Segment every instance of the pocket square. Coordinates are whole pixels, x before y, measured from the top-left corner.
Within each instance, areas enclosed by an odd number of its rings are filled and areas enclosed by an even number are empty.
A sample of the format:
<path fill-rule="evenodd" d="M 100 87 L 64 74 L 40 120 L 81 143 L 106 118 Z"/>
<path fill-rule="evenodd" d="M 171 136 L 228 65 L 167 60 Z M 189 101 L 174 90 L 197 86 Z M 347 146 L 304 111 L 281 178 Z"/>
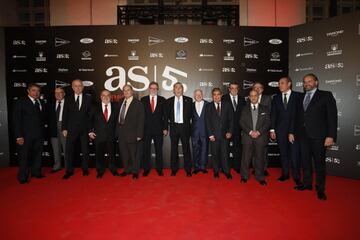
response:
<path fill-rule="evenodd" d="M 262 112 L 261 115 L 266 115 L 266 113 L 264 112 Z"/>

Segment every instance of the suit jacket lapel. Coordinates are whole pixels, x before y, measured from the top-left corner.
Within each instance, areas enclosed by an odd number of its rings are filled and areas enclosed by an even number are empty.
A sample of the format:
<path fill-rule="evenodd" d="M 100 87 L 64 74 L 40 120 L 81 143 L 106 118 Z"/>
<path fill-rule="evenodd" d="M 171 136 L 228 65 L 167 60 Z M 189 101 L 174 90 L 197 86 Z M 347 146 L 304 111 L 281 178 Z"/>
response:
<path fill-rule="evenodd" d="M 306 110 L 306 112 L 310 111 L 310 110 L 313 105 L 317 100 L 319 97 L 319 93 L 318 91 L 320 90 L 316 90 L 313 96 L 310 101 L 308 106 Z"/>

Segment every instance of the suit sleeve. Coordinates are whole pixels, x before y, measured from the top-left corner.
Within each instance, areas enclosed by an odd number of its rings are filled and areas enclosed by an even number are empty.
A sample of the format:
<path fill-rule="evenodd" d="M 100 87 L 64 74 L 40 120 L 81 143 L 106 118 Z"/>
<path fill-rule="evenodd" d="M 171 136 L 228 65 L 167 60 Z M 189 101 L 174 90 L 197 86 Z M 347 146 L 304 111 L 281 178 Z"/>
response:
<path fill-rule="evenodd" d="M 166 101 L 165 99 L 164 106 L 164 130 L 168 130 L 169 129 L 170 113 L 170 102 L 168 98 Z"/>
<path fill-rule="evenodd" d="M 337 111 L 336 101 L 332 94 L 330 93 L 328 94 L 328 98 L 326 101 L 327 120 L 328 130 L 327 137 L 330 137 L 334 139 L 335 142 L 337 138 L 337 124 L 338 120 Z"/>
<path fill-rule="evenodd" d="M 90 111 L 89 118 L 89 127 L 88 132 L 91 133 L 89 132 L 94 132 L 95 119 L 96 111 L 96 107 L 94 106 L 92 106 Z"/>
<path fill-rule="evenodd" d="M 61 125 L 62 131 L 67 130 L 68 130 L 68 118 L 69 112 L 68 114 L 69 110 L 69 100 L 67 100 L 69 99 L 65 100 L 63 111 L 62 119 L 62 123 Z"/>
<path fill-rule="evenodd" d="M 293 111 L 291 112 L 289 128 L 289 134 L 295 134 L 296 124 L 296 120 L 299 116 L 298 117 L 299 111 L 302 106 L 300 106 L 300 98 L 301 100 L 300 94 L 298 94 L 296 99 L 295 106 L 293 109 Z"/>
<path fill-rule="evenodd" d="M 137 137 L 139 138 L 143 138 L 144 134 L 145 115 L 145 112 L 143 104 L 140 102 L 139 101 L 138 108 L 138 115 L 137 115 L 139 126 L 138 124 L 137 133 Z"/>
<path fill-rule="evenodd" d="M 239 120 L 239 124 L 242 130 L 247 134 L 249 134 L 250 130 L 251 131 L 253 130 L 251 129 L 247 126 L 246 125 L 245 120 L 244 118 L 246 113 L 246 109 L 244 107 L 241 112 L 240 118 Z"/>
<path fill-rule="evenodd" d="M 21 126 L 22 120 L 22 107 L 21 100 L 18 100 L 14 105 L 12 117 L 13 127 L 15 139 L 23 137 L 23 134 Z"/>
<path fill-rule="evenodd" d="M 205 120 L 206 130 L 209 137 L 214 135 L 212 128 L 211 121 L 210 104 L 208 104 L 205 109 Z"/>
<path fill-rule="evenodd" d="M 271 124 L 270 113 L 269 108 L 265 106 L 264 109 L 265 114 L 266 112 L 265 116 L 264 123 L 259 130 L 260 134 L 263 135 L 267 135 Z"/>
<path fill-rule="evenodd" d="M 276 98 L 273 98 L 271 105 L 272 105 L 271 110 L 270 116 L 271 120 L 271 124 L 270 129 L 271 129 L 275 130 L 277 118 L 276 103 L 275 104 Z"/>
<path fill-rule="evenodd" d="M 234 115 L 231 108 L 232 108 L 232 105 L 231 107 L 229 103 L 228 108 L 228 112 L 229 122 L 229 126 L 228 133 L 229 131 L 232 135 L 234 131 Z"/>

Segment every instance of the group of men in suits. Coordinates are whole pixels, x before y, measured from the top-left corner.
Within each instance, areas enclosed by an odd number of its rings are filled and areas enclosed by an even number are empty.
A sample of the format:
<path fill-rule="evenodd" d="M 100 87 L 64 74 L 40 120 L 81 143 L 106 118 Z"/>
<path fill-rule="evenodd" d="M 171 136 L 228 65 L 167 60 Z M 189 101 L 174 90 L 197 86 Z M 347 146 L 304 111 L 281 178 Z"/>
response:
<path fill-rule="evenodd" d="M 326 149 L 336 142 L 337 120 L 337 111 L 335 99 L 330 92 L 319 90 L 317 77 L 313 74 L 307 74 L 303 79 L 305 93 L 291 91 L 291 79 L 285 76 L 279 80 L 279 93 L 272 98 L 263 94 L 264 86 L 260 83 L 255 83 L 249 94 L 247 103 L 239 93 L 239 86 L 236 82 L 229 85 L 229 93 L 223 95 L 221 89 L 215 87 L 212 91 L 212 102 L 204 101 L 202 90 L 198 89 L 194 91 L 194 102 L 191 97 L 184 96 L 184 85 L 178 81 L 173 87 L 174 96 L 166 99 L 158 94 L 159 86 L 155 81 L 149 84 L 149 95 L 136 99 L 131 85 L 124 85 L 123 90 L 124 98 L 118 103 L 112 103 L 110 91 L 103 90 L 100 95 L 100 102 L 93 104 L 91 96 L 83 93 L 84 86 L 81 80 L 75 79 L 72 83 L 73 93 L 66 97 L 63 89 L 55 88 L 55 101 L 49 103 L 48 108 L 40 98 L 40 88 L 35 84 L 28 84 L 28 96 L 18 100 L 14 108 L 14 132 L 19 149 L 19 168 L 18 179 L 20 183 L 27 183 L 30 175 L 37 178 L 44 177 L 41 172 L 41 155 L 44 136 L 44 123 L 49 120 L 50 139 L 54 152 L 54 164 L 52 173 L 62 170 L 61 155 L 65 155 L 65 174 L 62 179 L 69 179 L 74 173 L 74 158 L 78 141 L 82 155 L 82 175 L 89 176 L 89 139 L 95 142 L 97 178 L 102 178 L 107 167 L 104 155 L 108 156 L 108 167 L 113 176 L 123 176 L 132 175 L 132 179 L 137 179 L 142 165 L 144 169 L 143 176 L 147 176 L 151 170 L 151 144 L 154 143 L 157 175 L 163 176 L 163 138 L 169 134 L 171 143 L 171 176 L 175 176 L 179 169 L 179 146 L 180 140 L 186 176 L 190 177 L 200 172 L 207 173 L 208 151 L 211 155 L 214 177 L 219 179 L 219 173 L 223 172 L 227 179 L 232 179 L 231 168 L 240 173 L 242 183 L 246 183 L 250 178 L 249 169 L 252 162 L 256 180 L 262 185 L 266 185 L 267 167 L 267 148 L 269 136 L 278 142 L 282 167 L 282 174 L 277 180 L 282 181 L 290 180 L 290 171 L 296 184 L 295 190 L 312 190 L 312 171 L 314 163 L 316 175 L 316 187 L 318 199 L 326 200 L 325 189 L 326 165 L 325 160 Z M 115 148 L 117 138 L 124 171 L 119 175 L 115 161 Z M 231 151 L 234 158 L 228 158 Z M 301 174 L 301 166 L 303 170 L 303 180 Z"/>

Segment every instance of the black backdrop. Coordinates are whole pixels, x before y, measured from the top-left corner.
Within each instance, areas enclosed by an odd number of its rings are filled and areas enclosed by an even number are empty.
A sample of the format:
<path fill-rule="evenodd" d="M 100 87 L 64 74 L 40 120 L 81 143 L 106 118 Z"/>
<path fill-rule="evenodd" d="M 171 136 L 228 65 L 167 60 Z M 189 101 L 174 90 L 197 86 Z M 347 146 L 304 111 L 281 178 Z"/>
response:
<path fill-rule="evenodd" d="M 321 88 L 332 90 L 341 86 L 336 92 L 340 114 L 339 125 L 343 132 L 339 131 L 339 145 L 332 148 L 327 159 L 330 174 L 360 178 L 359 163 L 359 114 L 356 106 L 359 102 L 359 89 L 358 62 L 350 62 L 340 69 L 328 70 L 341 61 L 338 56 L 334 56 L 334 60 L 326 56 L 327 51 L 336 51 L 339 46 L 344 52 L 341 58 L 350 60 L 359 58 L 359 13 L 311 24 L 307 24 L 291 28 L 282 28 L 260 27 L 171 26 L 85 26 L 34 28 L 5 28 L 6 62 L 6 76 L 9 112 L 14 100 L 25 93 L 26 83 L 37 82 L 42 86 L 43 99 L 52 98 L 55 86 L 62 86 L 69 92 L 71 79 L 79 78 L 85 81 L 87 91 L 97 99 L 99 91 L 105 87 L 113 92 L 115 101 L 122 97 L 121 89 L 125 82 L 133 85 L 136 89 L 139 97 L 147 93 L 146 89 L 150 81 L 156 80 L 160 86 L 160 94 L 166 97 L 171 96 L 172 84 L 177 81 L 185 82 L 186 90 L 185 94 L 192 97 L 195 87 L 203 90 L 206 98 L 210 98 L 211 89 L 216 86 L 226 89 L 229 82 L 236 81 L 240 84 L 241 93 L 246 96 L 254 81 L 264 82 L 266 94 L 274 94 L 277 90 L 276 81 L 290 70 L 290 75 L 294 80 L 295 90 L 302 91 L 301 80 L 303 75 L 309 72 L 315 72 L 325 84 L 321 83 Z M 275 142 L 270 142 L 269 160 L 271 166 L 279 166 L 278 150 Z M 45 141 L 44 158 L 44 165 L 52 165 L 51 149 Z M 169 139 L 166 137 L 164 152 L 167 167 L 169 164 Z M 10 144 L 11 163 L 16 164 L 15 144 Z M 331 32 L 349 28 L 341 37 L 335 38 L 339 34 Z M 313 53 L 307 56 L 307 49 L 312 49 Z M 344 101 L 340 105 L 339 94 Z M 346 76 L 342 79 L 340 84 L 339 76 Z M 14 143 L 10 133 L 9 139 Z M 325 77 L 327 71 L 330 77 Z"/>

